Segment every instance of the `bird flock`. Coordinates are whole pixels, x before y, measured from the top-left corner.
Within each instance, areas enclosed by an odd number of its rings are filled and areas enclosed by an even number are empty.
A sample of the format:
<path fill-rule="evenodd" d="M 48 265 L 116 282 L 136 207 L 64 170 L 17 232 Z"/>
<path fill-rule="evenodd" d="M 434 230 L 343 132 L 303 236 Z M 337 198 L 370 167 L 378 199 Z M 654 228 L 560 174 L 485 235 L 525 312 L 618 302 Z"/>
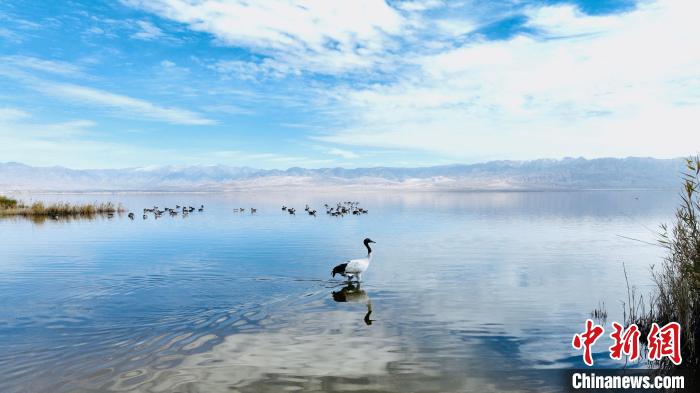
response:
<path fill-rule="evenodd" d="M 246 208 L 234 208 L 232 212 L 243 213 L 246 211 Z M 257 208 L 252 208 L 252 206 L 249 210 L 250 214 L 256 214 L 257 212 Z"/>
<path fill-rule="evenodd" d="M 204 212 L 204 205 L 200 205 L 200 207 L 196 208 L 192 206 L 179 205 L 175 205 L 175 208 L 165 207 L 161 210 L 158 206 L 154 206 L 151 208 L 144 208 L 142 217 L 144 221 L 148 218 L 151 213 L 155 219 L 161 218 L 162 216 L 166 214 L 172 217 L 176 216 L 181 215 L 183 218 L 196 211 L 200 212 Z M 135 220 L 135 214 L 131 211 L 128 215 L 128 219 Z"/>
<path fill-rule="evenodd" d="M 144 207 L 142 217 L 144 221 L 152 215 L 154 219 L 158 219 L 165 215 L 172 217 L 178 216 L 186 217 L 191 213 L 204 211 L 204 204 L 198 208 L 188 205 L 177 205 L 173 208 L 169 207 L 165 207 L 161 208 L 154 205 L 153 207 L 145 208 Z M 360 206 L 359 202 L 355 201 L 345 201 L 341 202 L 337 202 L 333 205 L 323 204 L 327 215 L 334 217 L 342 217 L 346 215 L 363 215 L 368 213 L 368 210 Z M 254 216 L 259 210 L 253 207 L 248 208 L 238 207 L 231 210 L 235 213 L 241 214 L 248 212 Z M 318 211 L 306 203 L 304 210 L 309 216 L 317 217 Z M 296 208 L 282 205 L 282 211 L 286 212 L 291 215 L 296 215 Z M 136 217 L 134 212 L 129 212 L 127 217 L 133 221 Z M 113 214 L 109 214 L 109 218 L 112 218 Z"/>
<path fill-rule="evenodd" d="M 367 214 L 368 210 L 359 206 L 359 202 L 353 201 L 346 201 L 342 202 L 338 202 L 334 205 L 324 204 L 326 214 L 335 217 L 342 217 L 349 214 L 358 215 Z M 307 214 L 315 217 L 317 214 L 317 210 L 306 204 L 304 209 Z M 282 211 L 285 211 L 291 215 L 296 215 L 296 208 L 286 206 L 282 205 Z"/>

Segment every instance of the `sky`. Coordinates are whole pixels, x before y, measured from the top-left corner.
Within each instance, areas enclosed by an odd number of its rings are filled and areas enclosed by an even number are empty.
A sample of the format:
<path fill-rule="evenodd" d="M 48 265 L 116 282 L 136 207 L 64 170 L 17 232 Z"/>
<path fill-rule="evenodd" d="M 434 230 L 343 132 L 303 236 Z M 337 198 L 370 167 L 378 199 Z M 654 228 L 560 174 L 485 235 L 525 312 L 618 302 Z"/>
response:
<path fill-rule="evenodd" d="M 0 162 L 16 161 L 31 165 L 94 168 L 206 165 L 249 166 L 259 168 L 319 167 L 420 166 L 543 158 L 647 156 L 666 158 L 696 154 L 700 148 L 700 25 L 698 0 L 491 0 L 344 0 L 178 0 L 46 1 L 0 0 Z"/>

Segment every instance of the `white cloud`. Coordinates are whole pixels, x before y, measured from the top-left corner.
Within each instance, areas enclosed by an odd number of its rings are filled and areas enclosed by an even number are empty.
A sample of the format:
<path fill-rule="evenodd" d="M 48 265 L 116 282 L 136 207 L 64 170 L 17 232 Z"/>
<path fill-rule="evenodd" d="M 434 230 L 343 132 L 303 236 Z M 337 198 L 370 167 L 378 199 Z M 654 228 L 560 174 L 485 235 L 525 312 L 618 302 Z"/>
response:
<path fill-rule="evenodd" d="M 0 124 L 15 121 L 27 117 L 28 113 L 22 110 L 14 108 L 6 107 L 0 107 Z"/>
<path fill-rule="evenodd" d="M 401 76 L 399 82 L 361 88 L 351 87 L 340 88 L 328 95 L 335 121 L 346 124 L 335 132 L 318 136 L 319 140 L 340 144 L 429 150 L 460 161 L 499 158 L 529 158 L 574 155 L 599 156 L 641 155 L 676 156 L 693 153 L 700 142 L 697 129 L 697 115 L 700 111 L 700 52 L 693 47 L 700 30 L 695 18 L 700 11 L 700 3 L 690 0 L 669 0 L 642 4 L 636 11 L 604 17 L 584 15 L 571 6 L 543 7 L 529 10 L 530 25 L 558 39 L 517 36 L 505 41 L 478 41 L 431 56 L 420 55 L 410 58 L 417 70 Z"/>
<path fill-rule="evenodd" d="M 424 11 L 432 8 L 436 8 L 444 5 L 444 2 L 440 0 L 407 0 L 396 3 L 396 6 L 401 9 L 408 11 Z"/>
<path fill-rule="evenodd" d="M 357 154 L 351 151 L 338 148 L 331 148 L 327 150 L 326 151 L 327 154 L 332 155 L 338 156 L 347 159 L 353 159 L 361 157 Z"/>
<path fill-rule="evenodd" d="M 207 66 L 209 68 L 221 74 L 226 77 L 244 80 L 257 80 L 261 78 L 281 78 L 290 73 L 299 73 L 299 70 L 296 70 L 284 63 L 268 58 L 259 62 L 232 60 L 220 60 Z"/>
<path fill-rule="evenodd" d="M 18 43 L 22 42 L 22 37 L 18 34 L 10 30 L 3 27 L 0 27 L 0 38 L 13 43 Z"/>
<path fill-rule="evenodd" d="M 87 87 L 65 83 L 42 82 L 37 87 L 47 94 L 64 98 L 74 101 L 108 108 L 116 110 L 121 114 L 134 116 L 145 119 L 163 121 L 173 124 L 194 125 L 208 125 L 215 124 L 215 121 L 204 117 L 198 113 L 184 109 L 160 106 L 144 100 Z"/>
<path fill-rule="evenodd" d="M 82 71 L 80 67 L 68 62 L 52 60 L 47 60 L 29 56 L 13 55 L 0 57 L 0 63 L 26 69 L 64 76 L 78 76 L 82 75 Z"/>
<path fill-rule="evenodd" d="M 382 0 L 360 0 L 337 2 L 322 0 L 305 0 L 294 2 L 282 0 L 263 0 L 251 2 L 240 0 L 121 0 L 126 4 L 153 12 L 165 18 L 189 25 L 194 30 L 209 33 L 223 44 L 251 48 L 259 53 L 273 55 L 275 59 L 297 69 L 307 69 L 318 72 L 334 73 L 362 68 L 370 69 L 384 60 L 380 55 L 395 44 L 389 36 L 400 34 L 405 21 L 401 14 Z"/>
<path fill-rule="evenodd" d="M 92 131 L 84 124 L 73 124 L 73 121 L 63 123 L 18 123 L 10 125 L 0 124 L 0 156 L 5 161 L 18 161 L 29 165 L 48 166 L 58 164 L 73 168 L 118 168 L 142 163 L 146 164 L 155 163 L 161 164 L 167 162 L 174 156 L 176 152 L 128 144 L 105 141 L 90 136 Z"/>
<path fill-rule="evenodd" d="M 171 124 L 194 125 L 211 125 L 217 123 L 213 120 L 205 117 L 199 113 L 186 109 L 162 106 L 145 100 L 70 83 L 55 82 L 39 78 L 26 71 L 42 70 L 50 73 L 69 76 L 80 74 L 81 70 L 70 63 L 51 61 L 36 58 L 20 56 L 7 56 L 8 61 L 0 64 L 0 75 L 16 81 L 22 82 L 26 86 L 45 94 L 84 104 L 110 109 L 115 115 L 158 121 L 163 121 Z"/>
<path fill-rule="evenodd" d="M 155 40 L 165 36 L 161 29 L 151 23 L 151 22 L 140 20 L 135 22 L 136 26 L 140 30 L 130 36 L 136 39 L 148 41 Z"/>
<path fill-rule="evenodd" d="M 247 109 L 239 106 L 227 104 L 219 104 L 217 105 L 209 105 L 201 107 L 201 110 L 209 112 L 222 113 L 232 115 L 251 115 L 255 113 L 253 110 Z"/>
<path fill-rule="evenodd" d="M 225 150 L 205 151 L 183 148 L 178 149 L 127 143 L 124 138 L 119 138 L 120 142 L 104 140 L 106 133 L 98 128 L 98 124 L 90 120 L 80 119 L 52 122 L 41 121 L 34 119 L 31 113 L 17 108 L 0 108 L 0 155 L 3 161 L 16 161 L 31 165 L 60 165 L 75 168 L 117 168 L 156 165 L 168 165 L 173 163 L 173 157 L 177 157 L 179 165 L 208 165 L 223 164 L 241 166 L 246 166 L 255 161 L 257 168 L 276 168 L 280 166 L 310 166 L 328 164 L 328 160 L 313 160 L 305 157 L 271 153 L 234 150 Z"/>

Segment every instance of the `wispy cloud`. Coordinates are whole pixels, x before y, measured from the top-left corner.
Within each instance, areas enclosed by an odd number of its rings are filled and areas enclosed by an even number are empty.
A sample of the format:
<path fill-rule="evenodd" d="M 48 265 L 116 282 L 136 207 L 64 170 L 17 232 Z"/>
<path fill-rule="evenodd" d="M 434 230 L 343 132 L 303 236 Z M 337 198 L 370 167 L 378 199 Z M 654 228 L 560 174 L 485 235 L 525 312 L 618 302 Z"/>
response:
<path fill-rule="evenodd" d="M 395 43 L 388 36 L 400 34 L 406 22 L 400 13 L 382 0 L 359 0 L 343 2 L 330 2 L 322 0 L 307 0 L 295 3 L 286 1 L 260 1 L 252 2 L 240 0 L 229 1 L 213 0 L 122 0 L 123 3 L 155 13 L 165 18 L 189 25 L 194 30 L 209 33 L 223 44 L 250 48 L 259 53 L 273 57 L 275 61 L 297 70 L 306 69 L 318 72 L 334 73 L 360 68 L 371 69 Z"/>
<path fill-rule="evenodd" d="M 700 11 L 700 2 L 672 0 L 643 4 L 635 11 L 601 17 L 585 15 L 572 5 L 538 7 L 528 10 L 528 25 L 539 29 L 539 36 L 520 34 L 503 41 L 480 40 L 427 56 L 419 55 L 410 59 L 416 66 L 413 72 L 405 74 L 397 82 L 367 86 L 341 86 L 328 94 L 332 120 L 345 123 L 334 132 L 319 135 L 316 139 L 333 143 L 433 151 L 458 160 L 578 155 L 596 156 L 627 155 L 677 156 L 689 153 L 687 141 L 697 139 L 694 118 L 700 109 L 700 53 L 692 48 L 692 37 L 700 36 L 700 27 L 693 17 Z"/>
<path fill-rule="evenodd" d="M 251 81 L 256 80 L 270 78 L 282 78 L 291 73 L 300 74 L 300 70 L 296 69 L 285 63 L 269 58 L 258 61 L 224 60 L 219 60 L 206 66 L 227 78 L 232 78 Z"/>
<path fill-rule="evenodd" d="M 0 62 L 11 66 L 52 74 L 67 76 L 78 76 L 83 75 L 82 68 L 74 64 L 63 61 L 49 60 L 28 56 L 15 55 L 14 55 L 0 57 Z"/>
<path fill-rule="evenodd" d="M 298 155 L 289 155 L 276 153 L 235 150 L 217 150 L 175 149 L 171 147 L 147 146 L 129 143 L 122 138 L 117 142 L 104 139 L 104 134 L 97 123 L 90 120 L 81 119 L 53 122 L 40 121 L 34 118 L 32 113 L 16 108 L 6 107 L 0 109 L 0 155 L 3 161 L 17 161 L 33 165 L 55 165 L 56 163 L 73 168 L 119 168 L 123 167 L 173 165 L 173 157 L 178 157 L 177 163 L 181 165 L 208 165 L 223 164 L 237 166 L 246 166 L 254 163 L 257 168 L 271 168 L 295 166 L 313 166 L 331 162 L 331 160 L 320 160 Z"/>
<path fill-rule="evenodd" d="M 32 165 L 54 165 L 58 164 L 74 168 L 103 168 L 131 166 L 140 163 L 144 165 L 168 162 L 166 157 L 173 157 L 174 151 L 161 151 L 152 148 L 141 146 L 102 140 L 96 137 L 94 129 L 95 124 L 88 120 L 76 120 L 54 123 L 37 122 L 30 119 L 23 121 L 17 121 L 9 123 L 0 123 L 0 157 L 7 161 L 17 161 Z"/>
<path fill-rule="evenodd" d="M 216 122 L 190 110 L 160 106 L 148 101 L 106 91 L 78 85 L 63 83 L 43 82 L 37 86 L 45 93 L 55 96 L 87 104 L 101 106 L 118 111 L 122 115 L 131 115 L 150 120 L 164 121 L 172 124 L 195 125 L 210 125 Z"/>
<path fill-rule="evenodd" d="M 4 123 L 28 117 L 28 113 L 22 110 L 16 108 L 6 107 L 0 107 L 0 123 Z"/>
<path fill-rule="evenodd" d="M 200 109 L 207 112 L 222 113 L 230 115 L 251 115 L 255 113 L 253 110 L 244 108 L 239 106 L 227 104 L 217 104 L 215 105 L 209 105 L 201 107 Z"/>
<path fill-rule="evenodd" d="M 136 26 L 140 30 L 135 33 L 131 35 L 132 38 L 149 41 L 153 40 L 157 40 L 165 35 L 161 29 L 148 21 L 140 20 L 135 22 Z"/>
<path fill-rule="evenodd" d="M 103 90 L 71 83 L 57 82 L 37 77 L 27 71 L 34 71 L 39 70 L 54 74 L 73 76 L 81 73 L 81 69 L 69 63 L 43 60 L 37 58 L 18 56 L 7 56 L 8 60 L 4 66 L 0 65 L 0 74 L 21 82 L 26 86 L 41 92 L 46 95 L 57 97 L 81 104 L 85 104 L 110 110 L 110 114 L 125 117 L 167 122 L 171 124 L 192 125 L 208 125 L 217 124 L 214 120 L 208 118 L 197 112 L 186 109 L 162 106 L 149 101 Z"/>
<path fill-rule="evenodd" d="M 359 155 L 351 151 L 343 149 L 337 148 L 331 148 L 327 150 L 326 149 L 326 153 L 330 155 L 338 156 L 347 159 L 355 159 L 360 157 Z"/>
<path fill-rule="evenodd" d="M 17 125 L 27 121 L 26 108 L 40 109 L 45 131 L 59 129 L 98 144 L 89 133 L 99 129 L 107 136 L 144 129 L 130 134 L 135 150 L 148 152 L 154 137 L 189 154 L 170 154 L 176 162 L 218 160 L 229 162 L 249 160 L 285 165 L 311 161 L 350 164 L 437 163 L 507 158 L 518 159 L 558 156 L 648 155 L 673 156 L 686 154 L 695 137 L 696 116 L 700 109 L 700 53 L 692 46 L 700 30 L 693 17 L 700 12 L 700 3 L 693 0 L 645 0 L 601 14 L 563 2 L 522 1 L 368 0 L 344 1 L 310 0 L 119 0 L 128 7 L 90 7 L 76 2 L 75 7 L 56 7 L 58 14 L 36 8 L 1 20 L 0 43 L 7 49 L 0 57 L 0 107 L 0 123 Z M 242 146 L 270 146 L 271 151 L 244 156 Z M 19 19 L 41 20 L 41 25 L 20 25 Z M 81 119 L 56 120 L 52 117 L 72 114 Z M 201 146 L 202 152 L 189 152 L 190 145 Z M 190 133 L 199 135 L 195 143 L 187 139 Z M 121 121 L 101 122 L 107 115 Z M 85 122 L 99 120 L 105 128 Z M 154 156 L 166 157 L 160 149 Z"/>
<path fill-rule="evenodd" d="M 15 43 L 20 43 L 22 40 L 21 36 L 15 32 L 9 29 L 2 27 L 0 27 L 0 38 Z"/>

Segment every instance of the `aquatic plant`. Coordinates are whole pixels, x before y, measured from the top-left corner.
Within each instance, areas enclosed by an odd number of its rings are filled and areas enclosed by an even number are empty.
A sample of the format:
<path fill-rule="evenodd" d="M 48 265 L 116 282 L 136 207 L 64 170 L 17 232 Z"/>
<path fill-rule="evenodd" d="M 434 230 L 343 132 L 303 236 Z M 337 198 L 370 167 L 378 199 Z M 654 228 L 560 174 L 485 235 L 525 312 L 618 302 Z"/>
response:
<path fill-rule="evenodd" d="M 604 323 L 607 321 L 608 314 L 606 306 L 604 301 L 599 301 L 598 305 L 590 314 L 591 318 L 599 322 Z"/>
<path fill-rule="evenodd" d="M 667 357 L 653 363 L 664 373 L 676 368 L 683 368 L 697 371 L 700 367 L 700 156 L 687 159 L 687 170 L 683 176 L 683 188 L 680 207 L 676 211 L 673 226 L 662 225 L 659 243 L 668 251 L 658 269 L 652 266 L 652 279 L 655 285 L 647 303 L 641 295 L 637 296 L 634 288 L 630 289 L 628 284 L 628 307 L 625 311 L 627 323 L 637 323 L 644 341 L 654 321 L 662 326 L 670 322 L 678 322 L 681 326 L 681 352 L 683 360 L 681 365 L 676 366 Z"/>
<path fill-rule="evenodd" d="M 4 196 L 0 195 L 0 209 L 6 209 L 15 208 L 18 204 L 17 200 Z"/>
<path fill-rule="evenodd" d="M 27 206 L 20 202 L 13 200 L 15 204 L 4 204 L 0 205 L 0 215 L 9 216 L 16 216 L 37 217 L 41 216 L 52 217 L 93 216 L 103 214 L 111 214 L 124 212 L 126 210 L 120 205 L 115 206 L 112 202 L 101 203 L 73 204 L 62 202 L 47 204 L 39 201 Z"/>

